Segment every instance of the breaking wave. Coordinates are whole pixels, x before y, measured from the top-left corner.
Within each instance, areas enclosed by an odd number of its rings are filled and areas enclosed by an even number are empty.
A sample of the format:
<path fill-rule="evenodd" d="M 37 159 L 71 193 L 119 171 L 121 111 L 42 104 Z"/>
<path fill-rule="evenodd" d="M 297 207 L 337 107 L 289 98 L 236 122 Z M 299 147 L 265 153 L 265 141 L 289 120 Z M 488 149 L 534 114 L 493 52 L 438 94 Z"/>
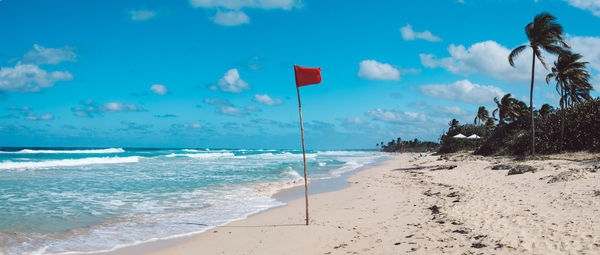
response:
<path fill-rule="evenodd" d="M 92 157 L 77 159 L 48 160 L 44 161 L 28 162 L 20 162 L 6 161 L 0 162 L 0 169 L 21 169 L 42 168 L 61 167 L 76 166 L 98 164 L 107 164 L 128 163 L 132 163 L 139 162 L 140 156 L 131 156 L 129 157 Z"/>
<path fill-rule="evenodd" d="M 106 149 L 99 149 L 77 150 L 43 150 L 25 149 L 18 151 L 10 152 L 12 151 L 0 151 L 0 153 L 21 154 L 95 154 L 116 153 L 120 153 L 125 152 L 125 150 L 121 148 L 108 148 Z"/>
<path fill-rule="evenodd" d="M 175 157 L 187 157 L 199 159 L 211 158 L 228 157 L 232 157 L 236 156 L 232 153 L 198 153 L 182 154 L 178 154 L 172 153 L 168 155 L 165 156 L 170 158 Z"/>

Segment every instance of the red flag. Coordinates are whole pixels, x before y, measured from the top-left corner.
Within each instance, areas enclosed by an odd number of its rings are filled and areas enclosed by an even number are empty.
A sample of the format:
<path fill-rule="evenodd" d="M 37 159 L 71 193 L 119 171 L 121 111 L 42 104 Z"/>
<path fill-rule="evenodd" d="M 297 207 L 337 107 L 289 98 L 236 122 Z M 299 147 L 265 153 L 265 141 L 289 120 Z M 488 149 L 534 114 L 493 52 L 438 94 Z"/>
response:
<path fill-rule="evenodd" d="M 316 68 L 302 67 L 294 65 L 295 74 L 296 82 L 297 87 L 309 85 L 313 84 L 317 84 L 321 82 L 321 68 Z"/>

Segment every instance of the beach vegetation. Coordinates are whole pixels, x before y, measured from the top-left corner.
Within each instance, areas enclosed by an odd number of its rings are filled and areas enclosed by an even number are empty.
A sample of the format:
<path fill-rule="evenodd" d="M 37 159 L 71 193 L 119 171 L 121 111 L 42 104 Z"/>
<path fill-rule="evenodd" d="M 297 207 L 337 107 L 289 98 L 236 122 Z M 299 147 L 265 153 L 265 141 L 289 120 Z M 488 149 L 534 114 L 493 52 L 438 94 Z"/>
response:
<path fill-rule="evenodd" d="M 560 105 L 561 113 L 560 124 L 561 128 L 560 143 L 561 150 L 564 143 L 564 127 L 565 125 L 564 110 L 566 106 L 571 106 L 575 103 L 580 103 L 591 98 L 589 93 L 593 88 L 589 81 L 591 75 L 586 69 L 587 62 L 580 61 L 583 56 L 569 51 L 564 51 L 559 55 L 552 68 L 551 73 L 547 75 L 546 82 L 549 83 L 553 78 L 556 82 L 556 89 L 560 97 Z"/>
<path fill-rule="evenodd" d="M 528 111 L 527 107 L 524 102 L 520 101 L 516 99 L 510 94 L 505 94 L 499 101 L 496 97 L 493 99 L 497 107 L 492 113 L 493 118 L 495 118 L 497 112 L 498 114 L 498 126 L 502 126 L 508 123 L 515 121 L 520 118 L 527 116 Z"/>
<path fill-rule="evenodd" d="M 535 140 L 539 153 L 545 154 L 556 153 L 563 151 L 589 151 L 596 152 L 600 151 L 600 117 L 600 98 L 594 98 L 547 114 L 545 116 L 540 113 L 536 114 L 535 123 L 535 127 L 537 135 Z M 484 142 L 480 148 L 475 151 L 476 154 L 485 155 L 526 155 L 528 152 L 528 142 L 530 138 L 530 133 L 526 131 L 529 127 L 529 122 L 521 120 L 497 127 Z M 564 140 L 564 144 L 559 141 L 563 132 Z M 561 119 L 564 119 L 564 128 L 561 127 Z"/>
<path fill-rule="evenodd" d="M 440 145 L 438 143 L 429 141 L 420 141 L 417 139 L 412 140 L 404 141 L 400 137 L 392 140 L 385 145 L 381 142 L 381 150 L 385 152 L 434 152 L 438 150 Z"/>
<path fill-rule="evenodd" d="M 462 151 L 471 151 L 475 150 L 480 147 L 482 143 L 489 134 L 489 126 L 483 125 L 466 124 L 462 125 L 455 119 L 454 119 L 448 123 L 449 127 L 448 131 L 440 137 L 440 142 L 441 146 L 439 152 L 440 153 L 448 153 Z M 454 138 L 454 135 L 462 134 L 466 136 L 469 136 L 474 134 L 480 137 L 480 139 L 476 139 Z M 492 122 L 493 125 L 493 119 Z"/>
<path fill-rule="evenodd" d="M 487 109 L 483 106 L 478 107 L 478 111 L 474 120 L 474 125 L 478 124 L 485 123 L 489 117 L 489 113 Z"/>

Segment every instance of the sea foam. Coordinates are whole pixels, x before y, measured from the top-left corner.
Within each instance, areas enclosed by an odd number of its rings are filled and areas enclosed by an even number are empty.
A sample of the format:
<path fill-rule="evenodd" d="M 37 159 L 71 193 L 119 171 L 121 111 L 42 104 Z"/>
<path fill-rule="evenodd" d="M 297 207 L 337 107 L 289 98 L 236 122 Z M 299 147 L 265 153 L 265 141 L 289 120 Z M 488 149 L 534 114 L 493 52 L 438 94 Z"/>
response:
<path fill-rule="evenodd" d="M 129 157 L 92 157 L 76 159 L 49 160 L 33 162 L 18 162 L 6 161 L 0 162 L 0 169 L 22 169 L 41 168 L 62 167 L 77 166 L 97 164 L 107 164 L 128 163 L 132 163 L 139 162 L 140 156 L 131 156 Z"/>
<path fill-rule="evenodd" d="M 125 152 L 125 150 L 121 148 L 109 148 L 107 149 L 98 149 L 76 150 L 41 150 L 25 149 L 18 151 L 10 152 L 12 151 L 0 151 L 0 153 L 21 154 L 97 154 L 116 153 L 120 153 Z"/>
<path fill-rule="evenodd" d="M 168 155 L 165 156 L 170 158 L 175 157 L 187 157 L 199 159 L 211 158 L 228 157 L 232 157 L 236 156 L 232 153 L 196 153 L 182 154 L 178 154 L 172 153 Z"/>

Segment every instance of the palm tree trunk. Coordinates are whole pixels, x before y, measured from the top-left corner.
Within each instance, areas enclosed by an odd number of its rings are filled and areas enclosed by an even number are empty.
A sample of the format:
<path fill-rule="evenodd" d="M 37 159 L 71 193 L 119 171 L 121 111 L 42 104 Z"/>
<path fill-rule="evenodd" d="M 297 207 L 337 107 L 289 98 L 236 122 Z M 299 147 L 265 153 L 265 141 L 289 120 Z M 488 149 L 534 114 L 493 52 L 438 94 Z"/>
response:
<path fill-rule="evenodd" d="M 561 101 L 560 99 L 561 107 L 561 125 L 560 144 L 560 152 L 562 152 L 564 143 L 564 121 L 565 117 L 564 102 L 564 85 L 563 87 L 564 82 L 561 82 Z"/>
<path fill-rule="evenodd" d="M 532 54 L 532 72 L 531 76 L 530 97 L 530 102 L 531 122 L 531 156 L 535 156 L 535 147 L 534 140 L 535 136 L 534 123 L 533 102 L 532 94 L 533 94 L 534 79 L 535 61 L 535 51 L 533 51 Z"/>

